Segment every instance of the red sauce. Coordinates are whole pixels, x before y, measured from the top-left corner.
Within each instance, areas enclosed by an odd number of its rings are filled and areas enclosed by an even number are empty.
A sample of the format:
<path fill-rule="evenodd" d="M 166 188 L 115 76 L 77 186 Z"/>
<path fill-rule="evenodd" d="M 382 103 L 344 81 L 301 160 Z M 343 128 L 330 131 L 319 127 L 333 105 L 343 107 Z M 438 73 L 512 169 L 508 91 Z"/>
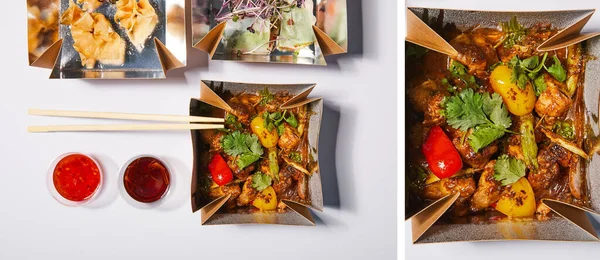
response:
<path fill-rule="evenodd" d="M 150 157 L 141 157 L 131 162 L 127 167 L 124 174 L 124 185 L 125 189 L 130 196 L 137 201 L 145 203 L 155 202 L 163 197 L 169 187 L 170 181 L 170 175 L 168 170 L 164 164 L 158 159 Z"/>
<path fill-rule="evenodd" d="M 96 191 L 100 184 L 101 178 L 100 169 L 92 159 L 82 154 L 73 154 L 65 157 L 58 162 L 53 172 L 53 183 L 58 193 L 65 199 L 76 202 L 83 201 L 91 197 Z"/>

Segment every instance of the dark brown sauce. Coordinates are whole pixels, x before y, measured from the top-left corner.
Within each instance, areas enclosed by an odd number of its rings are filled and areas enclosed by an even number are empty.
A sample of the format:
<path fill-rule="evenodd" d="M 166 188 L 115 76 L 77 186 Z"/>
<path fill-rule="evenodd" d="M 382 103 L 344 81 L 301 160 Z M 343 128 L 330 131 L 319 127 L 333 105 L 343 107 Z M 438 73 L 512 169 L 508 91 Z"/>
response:
<path fill-rule="evenodd" d="M 150 157 L 141 157 L 131 162 L 126 168 L 123 179 L 126 192 L 135 200 L 144 203 L 149 203 L 157 201 L 161 199 L 167 191 L 170 184 L 170 174 L 166 166 L 158 159 Z"/>

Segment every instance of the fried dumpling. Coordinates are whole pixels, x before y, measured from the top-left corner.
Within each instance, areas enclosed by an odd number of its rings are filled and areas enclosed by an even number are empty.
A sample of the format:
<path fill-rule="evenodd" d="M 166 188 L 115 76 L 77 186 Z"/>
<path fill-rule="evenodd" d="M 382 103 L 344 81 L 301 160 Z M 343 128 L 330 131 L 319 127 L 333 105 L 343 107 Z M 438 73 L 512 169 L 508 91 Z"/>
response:
<path fill-rule="evenodd" d="M 114 30 L 111 25 L 109 20 L 102 14 L 98 13 L 89 13 L 85 12 L 76 5 L 72 4 L 63 15 L 61 18 L 61 24 L 71 25 L 71 34 L 74 42 L 73 46 L 75 50 L 79 52 L 81 59 L 82 65 L 88 68 L 93 68 L 97 61 L 103 64 L 110 65 L 120 65 L 124 64 L 126 43 Z"/>
<path fill-rule="evenodd" d="M 92 12 L 96 9 L 100 7 L 103 3 L 103 1 L 97 0 L 77 0 L 77 3 L 82 5 L 81 9 L 84 11 L 88 12 Z"/>
<path fill-rule="evenodd" d="M 124 28 L 130 40 L 139 53 L 144 49 L 146 41 L 153 32 L 158 22 L 158 16 L 155 10 L 149 2 L 148 0 L 139 0 L 139 2 L 135 0 L 120 0 L 116 2 L 117 11 L 114 19 L 120 26 Z"/>

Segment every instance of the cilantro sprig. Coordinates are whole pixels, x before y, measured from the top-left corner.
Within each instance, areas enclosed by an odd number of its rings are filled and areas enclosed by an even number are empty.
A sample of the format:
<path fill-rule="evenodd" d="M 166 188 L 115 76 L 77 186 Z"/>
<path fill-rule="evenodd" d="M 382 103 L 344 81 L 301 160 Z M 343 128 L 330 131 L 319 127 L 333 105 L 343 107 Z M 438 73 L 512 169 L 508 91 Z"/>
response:
<path fill-rule="evenodd" d="M 283 134 L 284 128 L 283 121 L 287 122 L 291 126 L 294 128 L 298 127 L 298 121 L 294 114 L 286 110 L 282 113 L 279 111 L 273 113 L 263 112 L 262 116 L 264 120 L 264 126 L 270 131 L 277 127 L 278 134 L 281 136 Z"/>
<path fill-rule="evenodd" d="M 494 173 L 493 177 L 498 181 L 500 181 L 503 186 L 511 184 L 517 182 L 520 178 L 525 176 L 526 166 L 524 162 L 515 158 L 509 156 L 503 153 L 496 161 L 494 168 Z"/>
<path fill-rule="evenodd" d="M 505 48 L 510 48 L 516 44 L 520 43 L 526 34 L 526 28 L 518 22 L 517 17 L 513 16 L 508 22 L 501 22 L 500 25 L 502 31 L 506 33 L 506 34 L 499 43 L 494 47 L 498 46 L 503 43 Z"/>
<path fill-rule="evenodd" d="M 466 86 L 469 86 L 476 85 L 476 81 L 474 76 L 469 74 L 467 68 L 462 64 L 456 61 L 452 60 L 451 64 L 450 65 L 449 70 L 454 77 L 459 79 L 464 82 Z"/>
<path fill-rule="evenodd" d="M 482 148 L 490 144 L 494 141 L 500 138 L 507 132 L 512 132 L 507 129 L 511 126 L 512 122 L 507 110 L 503 103 L 502 98 L 496 93 L 489 95 L 489 93 L 479 94 L 468 88 L 462 91 L 458 95 L 448 98 L 442 105 L 447 123 L 454 128 L 466 132 L 470 129 L 474 129 L 468 138 L 469 144 L 476 153 Z"/>
<path fill-rule="evenodd" d="M 258 92 L 261 99 L 259 103 L 260 105 L 264 106 L 274 100 L 274 95 L 270 92 L 268 88 L 265 87 L 263 90 L 259 91 Z"/>
<path fill-rule="evenodd" d="M 236 157 L 236 161 L 237 165 L 241 170 L 248 166 L 260 159 L 260 158 L 264 152 L 262 147 L 259 142 L 258 137 L 254 134 L 242 133 L 239 131 L 234 131 L 233 133 L 223 136 L 221 141 L 222 141 L 223 148 L 226 153 L 231 156 Z"/>
<path fill-rule="evenodd" d="M 258 190 L 259 191 L 261 191 L 265 189 L 269 186 L 270 186 L 272 182 L 272 178 L 268 175 L 261 172 L 262 171 L 258 171 L 252 175 L 252 187 Z"/>
<path fill-rule="evenodd" d="M 511 82 L 516 84 L 521 89 L 525 89 L 528 82 L 531 82 L 535 88 L 536 96 L 539 96 L 547 87 L 544 79 L 544 75 L 540 73 L 543 68 L 558 81 L 563 82 L 566 80 L 566 71 L 557 57 L 553 56 L 554 63 L 549 68 L 545 65 L 548 53 L 546 51 L 541 60 L 537 55 L 521 60 L 516 55 L 511 59 L 508 65 L 512 68 L 511 78 Z"/>

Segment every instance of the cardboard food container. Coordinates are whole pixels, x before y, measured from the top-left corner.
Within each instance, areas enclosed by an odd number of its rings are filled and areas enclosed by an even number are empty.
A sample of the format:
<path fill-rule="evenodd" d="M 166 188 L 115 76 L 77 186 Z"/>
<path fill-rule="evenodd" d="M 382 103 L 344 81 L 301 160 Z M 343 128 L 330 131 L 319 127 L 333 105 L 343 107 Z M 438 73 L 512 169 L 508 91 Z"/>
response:
<path fill-rule="evenodd" d="M 587 111 L 584 116 L 586 136 L 584 147 L 590 158 L 586 163 L 580 163 L 578 170 L 585 176 L 589 207 L 580 207 L 556 200 L 548 199 L 540 199 L 544 204 L 552 210 L 552 216 L 549 220 L 525 219 L 507 219 L 495 220 L 485 217 L 468 220 L 463 223 L 448 223 L 448 221 L 438 221 L 454 204 L 460 194 L 452 194 L 426 205 L 420 205 L 415 214 L 407 217 L 411 222 L 413 243 L 428 243 L 466 241 L 509 240 L 596 241 L 600 240 L 586 213 L 600 214 L 600 157 L 597 152 L 599 129 L 597 120 L 599 113 L 598 101 L 600 81 L 600 61 L 590 58 L 585 65 L 584 80 L 578 85 L 584 102 L 583 106 Z M 407 41 L 447 55 L 454 59 L 460 54 L 445 40 L 427 24 L 431 21 L 436 21 L 437 26 L 455 26 L 462 31 L 477 26 L 496 29 L 499 23 L 508 21 L 514 16 L 526 27 L 539 23 L 551 23 L 554 28 L 559 29 L 557 33 L 539 46 L 538 51 L 550 51 L 583 42 L 588 57 L 600 57 L 600 37 L 596 37 L 599 33 L 582 33 L 582 29 L 593 14 L 594 10 L 555 11 L 543 12 L 502 12 L 415 8 L 410 7 L 406 10 L 407 16 Z"/>
<path fill-rule="evenodd" d="M 243 93 L 254 93 L 267 88 L 273 93 L 287 92 L 293 96 L 290 100 L 281 105 L 282 110 L 292 108 L 306 104 L 311 115 L 308 124 L 308 151 L 317 163 L 316 172 L 311 175 L 308 180 L 308 191 L 311 203 L 307 205 L 288 200 L 282 200 L 287 206 L 286 212 L 252 212 L 240 209 L 233 212 L 228 211 L 223 207 L 230 197 L 228 194 L 213 200 L 208 197 L 210 182 L 208 169 L 210 140 L 203 140 L 200 131 L 195 130 L 191 131 L 194 156 L 191 192 L 191 206 L 193 212 L 200 211 L 202 225 L 239 224 L 273 224 L 296 225 L 315 225 L 315 221 L 311 215 L 309 208 L 319 211 L 323 211 L 323 198 L 320 171 L 318 165 L 318 141 L 322 116 L 323 102 L 321 98 L 309 98 L 308 96 L 316 84 L 274 85 L 208 81 L 202 81 L 200 98 L 190 100 L 190 115 L 197 116 L 224 117 L 225 111 L 233 110 L 225 101 L 233 95 Z"/>
<path fill-rule="evenodd" d="M 323 56 L 346 53 L 348 44 L 346 0 L 299 0 L 255 1 L 249 5 L 247 1 L 235 0 L 231 1 L 223 0 L 192 0 L 192 39 L 194 47 L 208 53 L 213 60 L 229 60 L 249 62 L 263 62 L 286 63 L 316 65 L 327 65 Z M 269 2 L 275 2 L 278 8 L 273 7 Z"/>
<path fill-rule="evenodd" d="M 148 0 L 149 5 L 133 0 L 118 0 L 114 5 L 111 1 L 89 0 L 27 0 L 28 20 L 28 40 L 29 62 L 30 66 L 52 69 L 50 78 L 131 79 L 150 79 L 165 78 L 166 71 L 185 66 L 186 61 L 185 0 Z M 74 5 L 78 7 L 75 9 L 69 8 Z"/>

